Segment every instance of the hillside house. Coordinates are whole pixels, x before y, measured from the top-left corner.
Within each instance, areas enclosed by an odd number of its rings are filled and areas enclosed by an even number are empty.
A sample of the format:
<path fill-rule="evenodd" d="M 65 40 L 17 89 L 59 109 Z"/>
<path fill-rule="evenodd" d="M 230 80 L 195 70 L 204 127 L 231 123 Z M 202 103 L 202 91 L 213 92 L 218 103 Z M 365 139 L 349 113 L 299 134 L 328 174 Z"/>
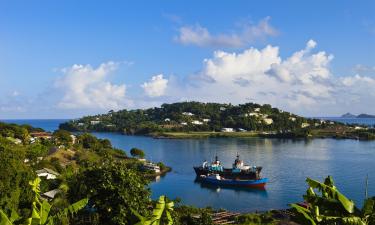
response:
<path fill-rule="evenodd" d="M 61 192 L 59 189 L 55 189 L 51 190 L 47 192 L 41 194 L 41 197 L 45 198 L 48 201 L 50 201 L 54 199 L 57 194 Z"/>
<path fill-rule="evenodd" d="M 301 128 L 305 128 L 310 126 L 310 124 L 308 123 L 302 123 L 301 126 Z"/>
<path fill-rule="evenodd" d="M 197 125 L 202 125 L 203 123 L 203 122 L 196 120 L 195 120 L 191 122 L 192 124 Z"/>
<path fill-rule="evenodd" d="M 38 177 L 46 177 L 47 181 L 48 180 L 56 179 L 60 174 L 59 173 L 47 168 L 42 168 L 44 169 L 38 170 L 36 172 Z"/>
<path fill-rule="evenodd" d="M 210 122 L 211 120 L 206 118 L 202 120 L 204 121 L 202 122 Z"/>
<path fill-rule="evenodd" d="M 96 125 L 100 123 L 102 121 L 94 120 L 92 121 L 90 121 L 91 126 L 92 125 Z"/>
<path fill-rule="evenodd" d="M 39 139 L 50 139 L 52 138 L 52 134 L 47 132 L 31 132 L 30 135 L 32 138 Z"/>
<path fill-rule="evenodd" d="M 150 162 L 147 162 L 143 164 L 142 168 L 145 170 L 152 171 L 156 173 L 160 173 L 161 172 L 160 167 L 155 164 Z"/>
<path fill-rule="evenodd" d="M 267 125 L 271 125 L 273 123 L 273 119 L 269 118 L 264 118 L 263 120 Z"/>
<path fill-rule="evenodd" d="M 194 116 L 194 114 L 190 112 L 183 112 L 182 115 L 189 116 Z"/>
<path fill-rule="evenodd" d="M 222 127 L 221 132 L 234 132 L 234 129 L 232 128 L 223 128 Z"/>

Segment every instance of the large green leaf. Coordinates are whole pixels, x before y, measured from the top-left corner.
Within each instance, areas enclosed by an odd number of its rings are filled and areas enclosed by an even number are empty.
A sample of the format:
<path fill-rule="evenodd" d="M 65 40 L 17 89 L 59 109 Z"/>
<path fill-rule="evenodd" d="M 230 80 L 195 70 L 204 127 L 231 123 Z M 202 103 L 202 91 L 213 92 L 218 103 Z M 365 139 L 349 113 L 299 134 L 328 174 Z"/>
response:
<path fill-rule="evenodd" d="M 13 225 L 13 224 L 5 213 L 1 210 L 0 211 L 0 225 Z"/>
<path fill-rule="evenodd" d="M 40 208 L 40 224 L 45 224 L 48 218 L 49 213 L 51 208 L 51 205 L 45 200 L 44 200 L 41 205 Z"/>
<path fill-rule="evenodd" d="M 348 213 L 353 213 L 355 208 L 355 205 L 353 201 L 347 198 L 342 194 L 333 186 L 324 184 L 312 179 L 308 178 L 306 180 L 310 187 L 319 189 L 324 195 L 324 197 L 331 198 L 340 202 L 341 204 Z M 332 181 L 328 181 L 327 183 L 330 182 Z"/>
<path fill-rule="evenodd" d="M 296 204 L 291 204 L 290 206 L 296 210 L 299 214 L 303 216 L 302 219 L 305 221 L 304 224 L 309 225 L 316 225 L 315 221 L 314 220 L 314 219 L 310 213 L 311 212 L 307 209 Z"/>

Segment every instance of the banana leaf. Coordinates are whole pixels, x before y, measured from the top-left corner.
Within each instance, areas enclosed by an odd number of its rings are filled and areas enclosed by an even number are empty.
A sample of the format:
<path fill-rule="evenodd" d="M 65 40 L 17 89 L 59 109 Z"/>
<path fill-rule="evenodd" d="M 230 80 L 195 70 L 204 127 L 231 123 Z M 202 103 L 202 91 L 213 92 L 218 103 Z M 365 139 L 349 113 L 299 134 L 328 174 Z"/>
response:
<path fill-rule="evenodd" d="M 341 203 L 341 204 L 348 213 L 353 213 L 355 209 L 355 205 L 353 201 L 347 198 L 336 189 L 336 187 L 329 185 L 324 184 L 312 179 L 308 178 L 306 180 L 310 187 L 315 188 L 321 191 L 325 198 L 326 197 L 331 198 Z M 332 181 L 328 181 L 327 183 L 330 182 Z"/>
<path fill-rule="evenodd" d="M 301 219 L 304 220 L 304 224 L 309 225 L 317 225 L 314 220 L 314 219 L 311 215 L 309 210 L 296 204 L 290 204 L 290 206 L 296 210 L 299 214 L 303 216 Z"/>
<path fill-rule="evenodd" d="M 13 224 L 6 214 L 1 210 L 0 211 L 0 225 L 13 225 Z"/>

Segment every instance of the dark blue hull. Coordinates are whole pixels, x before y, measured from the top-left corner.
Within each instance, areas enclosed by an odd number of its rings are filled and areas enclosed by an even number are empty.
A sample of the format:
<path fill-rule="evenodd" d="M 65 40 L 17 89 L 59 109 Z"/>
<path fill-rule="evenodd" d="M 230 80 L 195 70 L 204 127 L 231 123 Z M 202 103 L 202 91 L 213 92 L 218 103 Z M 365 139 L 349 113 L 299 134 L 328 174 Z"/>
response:
<path fill-rule="evenodd" d="M 226 179 L 221 179 L 219 180 L 212 177 L 201 177 L 200 179 L 205 182 L 208 183 L 218 185 L 238 186 L 245 187 L 253 187 L 264 188 L 267 182 L 268 182 L 268 178 L 264 178 L 255 180 L 244 180 Z"/>

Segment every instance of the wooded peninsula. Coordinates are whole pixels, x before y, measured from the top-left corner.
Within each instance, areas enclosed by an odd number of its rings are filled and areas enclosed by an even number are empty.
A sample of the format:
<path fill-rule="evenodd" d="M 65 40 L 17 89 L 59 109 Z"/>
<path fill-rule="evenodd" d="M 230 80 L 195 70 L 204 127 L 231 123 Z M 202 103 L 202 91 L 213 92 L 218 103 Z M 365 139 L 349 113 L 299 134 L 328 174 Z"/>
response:
<path fill-rule="evenodd" d="M 179 102 L 181 103 L 164 104 L 159 107 L 144 109 L 110 111 L 105 114 L 84 117 L 66 122 L 60 125 L 61 129 L 72 131 L 81 131 L 118 132 L 130 135 L 148 135 L 157 138 L 194 138 L 217 137 L 259 137 L 282 138 L 346 138 L 364 140 L 375 139 L 375 129 L 368 127 L 357 125 L 349 125 L 333 121 L 303 117 L 275 108 L 268 104 L 261 105 L 254 103 L 249 103 L 236 105 L 215 103 L 187 102 Z"/>

